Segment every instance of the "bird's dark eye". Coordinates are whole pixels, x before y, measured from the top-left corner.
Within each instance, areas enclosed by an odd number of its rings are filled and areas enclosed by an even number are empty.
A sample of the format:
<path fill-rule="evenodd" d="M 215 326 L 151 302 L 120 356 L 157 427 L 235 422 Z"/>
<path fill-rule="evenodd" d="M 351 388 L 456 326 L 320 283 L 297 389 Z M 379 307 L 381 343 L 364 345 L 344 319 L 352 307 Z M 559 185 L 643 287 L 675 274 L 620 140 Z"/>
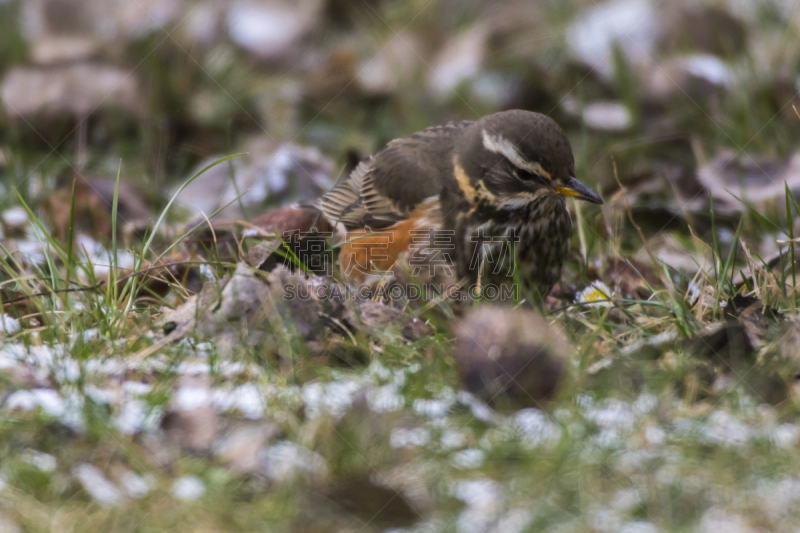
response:
<path fill-rule="evenodd" d="M 516 174 L 521 180 L 526 181 L 531 181 L 538 184 L 543 185 L 548 185 L 549 183 L 547 179 L 538 174 L 533 173 L 527 170 L 521 169 L 517 169 Z"/>

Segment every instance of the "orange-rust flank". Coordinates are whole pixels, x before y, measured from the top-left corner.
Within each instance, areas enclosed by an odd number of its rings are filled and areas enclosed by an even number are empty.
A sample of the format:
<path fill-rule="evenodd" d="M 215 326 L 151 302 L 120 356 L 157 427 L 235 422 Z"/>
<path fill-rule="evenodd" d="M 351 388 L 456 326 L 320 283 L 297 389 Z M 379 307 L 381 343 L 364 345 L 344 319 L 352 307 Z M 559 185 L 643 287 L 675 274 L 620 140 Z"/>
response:
<path fill-rule="evenodd" d="M 340 249 L 338 261 L 342 275 L 349 284 L 356 285 L 376 281 L 374 277 L 371 281 L 369 276 L 379 276 L 393 270 L 398 260 L 414 244 L 420 233 L 439 228 L 440 222 L 439 202 L 437 198 L 430 198 L 418 205 L 408 218 L 385 228 L 375 230 L 363 229 L 349 231 Z"/>
<path fill-rule="evenodd" d="M 408 250 L 412 243 L 413 235 L 413 230 L 418 228 L 418 219 L 407 219 L 387 228 L 379 230 L 356 230 L 347 233 L 345 242 L 341 247 L 338 260 L 341 272 L 347 282 L 352 285 L 358 285 L 367 282 L 368 276 L 378 276 L 382 273 L 391 271 L 402 254 Z"/>

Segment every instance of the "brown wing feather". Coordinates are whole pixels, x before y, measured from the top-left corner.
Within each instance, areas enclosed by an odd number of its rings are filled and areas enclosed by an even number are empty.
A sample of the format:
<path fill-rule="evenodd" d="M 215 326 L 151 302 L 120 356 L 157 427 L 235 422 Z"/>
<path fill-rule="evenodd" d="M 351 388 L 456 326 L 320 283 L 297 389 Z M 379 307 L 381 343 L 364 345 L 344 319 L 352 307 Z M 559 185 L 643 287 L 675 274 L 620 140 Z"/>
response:
<path fill-rule="evenodd" d="M 357 227 L 361 225 L 361 221 L 367 213 L 366 209 L 360 195 L 364 177 L 370 171 L 374 158 L 369 158 L 358 165 L 347 179 L 338 184 L 316 202 L 316 207 L 330 220 L 343 223 L 346 227 Z"/>
<path fill-rule="evenodd" d="M 452 154 L 454 138 L 474 122 L 460 121 L 432 127 L 409 136 L 393 140 L 384 148 L 368 160 L 361 163 L 344 183 L 340 184 L 321 198 L 317 205 L 325 216 L 350 228 L 361 227 L 382 228 L 409 217 L 412 211 L 425 199 L 439 194 L 445 181 L 452 178 Z"/>

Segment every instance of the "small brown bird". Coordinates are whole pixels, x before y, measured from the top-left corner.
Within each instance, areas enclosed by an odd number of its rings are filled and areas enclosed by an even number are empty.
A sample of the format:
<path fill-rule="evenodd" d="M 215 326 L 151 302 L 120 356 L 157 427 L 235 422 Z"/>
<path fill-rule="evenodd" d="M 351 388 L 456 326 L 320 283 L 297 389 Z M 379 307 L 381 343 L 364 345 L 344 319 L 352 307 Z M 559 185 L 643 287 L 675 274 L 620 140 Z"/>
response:
<path fill-rule="evenodd" d="M 347 281 L 352 284 L 367 282 L 372 274 L 391 270 L 425 234 L 432 235 L 426 242 L 437 250 L 427 250 L 426 258 L 437 253 L 443 268 L 448 260 L 455 267 L 458 278 L 473 283 L 510 285 L 520 280 L 544 298 L 559 279 L 572 234 L 572 225 L 565 201 L 567 196 L 599 204 L 604 203 L 597 194 L 574 177 L 574 159 L 569 141 L 557 123 L 545 115 L 521 110 L 511 110 L 485 116 L 476 121 L 460 121 L 432 127 L 390 142 L 381 150 L 357 166 L 346 181 L 339 184 L 316 203 L 326 218 L 348 230 L 347 238 L 340 250 L 339 263 Z"/>

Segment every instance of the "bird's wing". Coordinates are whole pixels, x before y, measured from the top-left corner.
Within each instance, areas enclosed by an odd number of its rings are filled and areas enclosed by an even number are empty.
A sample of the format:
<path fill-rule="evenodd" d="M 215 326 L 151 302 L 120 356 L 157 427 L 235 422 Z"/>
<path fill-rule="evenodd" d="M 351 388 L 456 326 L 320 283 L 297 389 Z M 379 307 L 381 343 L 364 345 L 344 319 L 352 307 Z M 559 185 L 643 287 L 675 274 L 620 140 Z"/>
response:
<path fill-rule="evenodd" d="M 363 225 L 363 221 L 367 214 L 366 208 L 361 197 L 361 190 L 365 175 L 370 172 L 374 163 L 374 157 L 370 158 L 358 164 L 349 177 L 338 184 L 318 200 L 315 205 L 330 221 L 342 223 L 347 228 L 359 227 Z"/>
<path fill-rule="evenodd" d="M 406 218 L 426 198 L 439 195 L 444 182 L 452 173 L 452 153 L 454 137 L 474 122 L 460 121 L 432 127 L 403 138 L 395 139 L 375 155 L 359 164 L 346 181 L 338 185 L 320 199 L 317 205 L 326 217 L 349 228 L 366 227 L 376 229 L 388 226 Z"/>

